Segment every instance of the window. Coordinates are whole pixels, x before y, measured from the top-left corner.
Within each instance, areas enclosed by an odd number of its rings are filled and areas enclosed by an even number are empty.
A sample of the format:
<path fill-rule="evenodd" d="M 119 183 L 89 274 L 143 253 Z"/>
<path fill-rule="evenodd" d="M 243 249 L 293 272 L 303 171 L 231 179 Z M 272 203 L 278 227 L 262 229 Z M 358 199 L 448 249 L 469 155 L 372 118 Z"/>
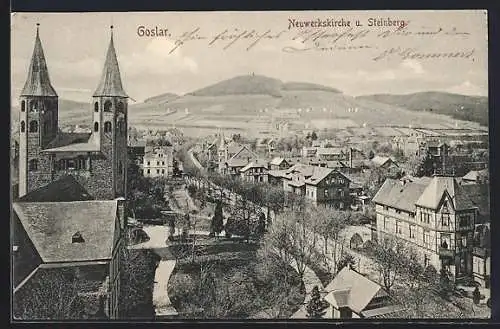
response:
<path fill-rule="evenodd" d="M 108 100 L 104 103 L 104 111 L 106 112 L 110 112 L 112 107 L 112 102 Z"/>
<path fill-rule="evenodd" d="M 118 170 L 119 174 L 122 174 L 123 172 L 123 166 L 121 161 L 120 161 L 118 166 Z"/>
<path fill-rule="evenodd" d="M 387 217 L 383 217 L 383 227 L 385 231 L 387 228 Z"/>
<path fill-rule="evenodd" d="M 428 255 L 426 253 L 424 256 L 424 267 L 430 266 L 429 265 L 429 263 L 430 259 Z"/>
<path fill-rule="evenodd" d="M 162 165 L 165 165 L 165 163 L 166 162 L 162 161 Z"/>
<path fill-rule="evenodd" d="M 444 249 L 451 249 L 451 235 L 449 234 L 441 234 L 440 237 L 440 247 Z"/>
<path fill-rule="evenodd" d="M 428 231 L 424 231 L 423 234 L 423 242 L 425 247 L 429 248 L 430 244 L 430 232 Z"/>
<path fill-rule="evenodd" d="M 165 172 L 164 168 L 163 170 L 162 168 L 162 174 L 166 173 Z"/>
<path fill-rule="evenodd" d="M 159 168 L 158 170 L 157 168 L 157 174 L 161 173 L 160 172 Z"/>
<path fill-rule="evenodd" d="M 37 171 L 38 169 L 38 161 L 37 159 L 33 159 L 29 161 L 29 171 Z"/>
<path fill-rule="evenodd" d="M 124 103 L 120 101 L 121 102 L 118 102 L 116 106 L 118 111 L 120 112 L 124 112 Z"/>
<path fill-rule="evenodd" d="M 26 102 L 23 100 L 21 103 L 21 111 L 24 112 L 25 112 Z"/>
<path fill-rule="evenodd" d="M 30 133 L 34 133 L 38 132 L 38 122 L 34 120 L 30 122 L 29 127 L 29 131 Z"/>
<path fill-rule="evenodd" d="M 450 222 L 450 214 L 448 213 L 442 213 L 441 218 L 441 225 L 444 226 L 449 226 Z"/>
<path fill-rule="evenodd" d="M 158 162 L 157 160 L 157 167 L 160 163 L 159 160 Z"/>
<path fill-rule="evenodd" d="M 96 122 L 94 124 L 94 131 L 97 132 L 99 131 L 99 124 L 100 123 Z"/>
<path fill-rule="evenodd" d="M 326 188 L 324 191 L 324 196 L 327 197 L 328 197 L 328 191 Z"/>
<path fill-rule="evenodd" d="M 23 121 L 21 121 L 21 125 L 20 129 L 23 134 L 25 131 L 25 122 Z"/>
<path fill-rule="evenodd" d="M 468 247 L 467 246 L 467 236 L 465 235 L 464 234 L 461 238 L 461 246 L 464 248 Z"/>
<path fill-rule="evenodd" d="M 150 174 L 150 169 L 148 169 L 147 172 L 147 174 Z"/>
<path fill-rule="evenodd" d="M 68 159 L 67 162 L 67 169 L 73 170 L 78 168 L 77 167 L 75 160 L 72 159 Z"/>
<path fill-rule="evenodd" d="M 97 112 L 99 111 L 99 106 L 98 102 L 95 102 L 94 105 L 94 111 Z"/>
<path fill-rule="evenodd" d="M 402 234 L 402 223 L 398 221 L 396 221 L 396 225 L 395 228 L 396 234 Z"/>
<path fill-rule="evenodd" d="M 468 227 L 470 224 L 470 216 L 467 214 L 463 215 L 460 215 L 459 218 L 459 223 L 460 227 Z"/>
<path fill-rule="evenodd" d="M 112 129 L 112 125 L 110 121 L 106 121 L 104 125 L 104 132 L 106 133 L 110 133 Z"/>
<path fill-rule="evenodd" d="M 414 225 L 410 225 L 409 228 L 409 235 L 410 239 L 415 239 L 416 226 Z"/>
<path fill-rule="evenodd" d="M 149 166 L 150 165 L 150 161 L 147 161 L 147 165 Z"/>

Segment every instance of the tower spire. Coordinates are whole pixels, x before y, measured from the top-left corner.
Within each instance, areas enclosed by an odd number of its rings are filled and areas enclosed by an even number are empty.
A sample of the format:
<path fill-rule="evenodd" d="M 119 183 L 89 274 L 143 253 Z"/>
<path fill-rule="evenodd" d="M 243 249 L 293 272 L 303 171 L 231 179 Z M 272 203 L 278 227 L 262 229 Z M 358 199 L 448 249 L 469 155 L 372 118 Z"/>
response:
<path fill-rule="evenodd" d="M 48 71 L 43 49 L 39 35 L 39 23 L 37 23 L 36 31 L 35 44 L 29 68 L 27 79 L 21 93 L 21 96 L 50 96 L 57 97 L 57 93 L 51 84 Z"/>
<path fill-rule="evenodd" d="M 110 41 L 105 61 L 101 78 L 100 82 L 93 96 L 95 97 L 108 96 L 128 97 L 123 88 L 121 78 L 120 72 L 115 49 L 114 45 L 113 34 L 113 24 L 110 27 Z"/>

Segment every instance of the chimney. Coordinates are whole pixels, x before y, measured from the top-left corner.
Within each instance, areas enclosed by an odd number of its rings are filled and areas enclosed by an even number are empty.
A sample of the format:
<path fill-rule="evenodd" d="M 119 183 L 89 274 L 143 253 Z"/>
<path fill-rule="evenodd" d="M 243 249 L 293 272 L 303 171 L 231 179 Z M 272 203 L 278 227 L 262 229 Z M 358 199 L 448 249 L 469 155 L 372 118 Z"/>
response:
<path fill-rule="evenodd" d="M 115 199 L 115 200 L 117 203 L 117 214 L 120 224 L 121 229 L 124 230 L 125 228 L 126 223 L 125 212 L 126 202 L 125 198 L 121 197 Z"/>

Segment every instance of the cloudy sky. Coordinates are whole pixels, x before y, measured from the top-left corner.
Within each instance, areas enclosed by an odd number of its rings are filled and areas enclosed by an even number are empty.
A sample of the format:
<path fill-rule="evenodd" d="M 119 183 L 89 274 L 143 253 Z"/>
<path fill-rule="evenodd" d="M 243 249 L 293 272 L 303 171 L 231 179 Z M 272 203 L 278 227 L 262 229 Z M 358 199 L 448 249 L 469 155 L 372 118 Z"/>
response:
<path fill-rule="evenodd" d="M 12 94 L 14 103 L 25 81 L 34 43 L 36 23 L 40 23 L 40 34 L 52 82 L 61 98 L 88 101 L 98 82 L 110 36 L 110 25 L 114 24 L 114 38 L 124 86 L 129 95 L 137 101 L 166 92 L 183 94 L 234 76 L 254 73 L 289 81 L 297 81 L 317 83 L 337 88 L 352 96 L 376 93 L 407 93 L 429 90 L 436 90 L 475 95 L 487 95 L 487 14 L 483 11 L 411 11 L 329 12 L 302 11 L 298 12 L 237 12 L 95 13 L 12 14 Z M 311 28 L 289 27 L 289 20 L 343 19 L 353 24 L 358 19 L 364 26 Z M 398 48 L 412 54 L 424 54 L 460 52 L 471 54 L 465 58 L 405 58 L 395 52 L 376 61 L 378 56 L 391 49 Z M 395 27 L 368 27 L 369 18 L 403 20 L 409 23 L 398 35 Z M 139 26 L 168 30 L 169 36 L 150 37 L 138 35 Z M 220 38 L 210 42 L 227 29 L 225 36 L 230 34 L 241 35 L 231 46 L 225 47 L 234 39 Z M 186 40 L 171 53 L 184 33 L 194 31 L 192 40 Z M 313 33 L 324 35 L 315 42 L 309 37 Z"/>

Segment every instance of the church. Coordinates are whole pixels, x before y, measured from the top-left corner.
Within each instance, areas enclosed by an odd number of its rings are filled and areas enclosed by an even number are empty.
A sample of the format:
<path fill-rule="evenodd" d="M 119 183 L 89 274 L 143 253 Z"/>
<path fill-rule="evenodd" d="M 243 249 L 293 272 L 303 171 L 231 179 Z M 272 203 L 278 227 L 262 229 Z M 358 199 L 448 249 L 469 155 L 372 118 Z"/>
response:
<path fill-rule="evenodd" d="M 19 140 L 19 192 L 12 208 L 11 229 L 14 318 L 27 320 L 50 319 L 115 319 L 120 317 L 121 269 L 126 242 L 123 235 L 126 229 L 127 137 L 128 97 L 123 88 L 113 38 L 113 26 L 101 78 L 93 95 L 89 110 L 92 120 L 92 131 L 87 133 L 68 133 L 60 131 L 58 123 L 58 95 L 50 80 L 37 24 L 34 49 L 26 82 L 20 95 Z M 59 303 L 64 304 L 64 313 L 55 307 Z"/>
<path fill-rule="evenodd" d="M 34 49 L 26 82 L 20 96 L 21 110 L 19 120 L 19 197 L 68 175 L 72 176 L 97 200 L 109 200 L 126 196 L 127 138 L 128 97 L 123 88 L 113 38 L 113 31 L 111 26 L 111 36 L 101 77 L 88 108 L 92 118 L 92 131 L 88 133 L 67 133 L 60 130 L 58 124 L 59 109 L 58 104 L 58 95 L 50 80 L 47 65 L 37 27 Z"/>

